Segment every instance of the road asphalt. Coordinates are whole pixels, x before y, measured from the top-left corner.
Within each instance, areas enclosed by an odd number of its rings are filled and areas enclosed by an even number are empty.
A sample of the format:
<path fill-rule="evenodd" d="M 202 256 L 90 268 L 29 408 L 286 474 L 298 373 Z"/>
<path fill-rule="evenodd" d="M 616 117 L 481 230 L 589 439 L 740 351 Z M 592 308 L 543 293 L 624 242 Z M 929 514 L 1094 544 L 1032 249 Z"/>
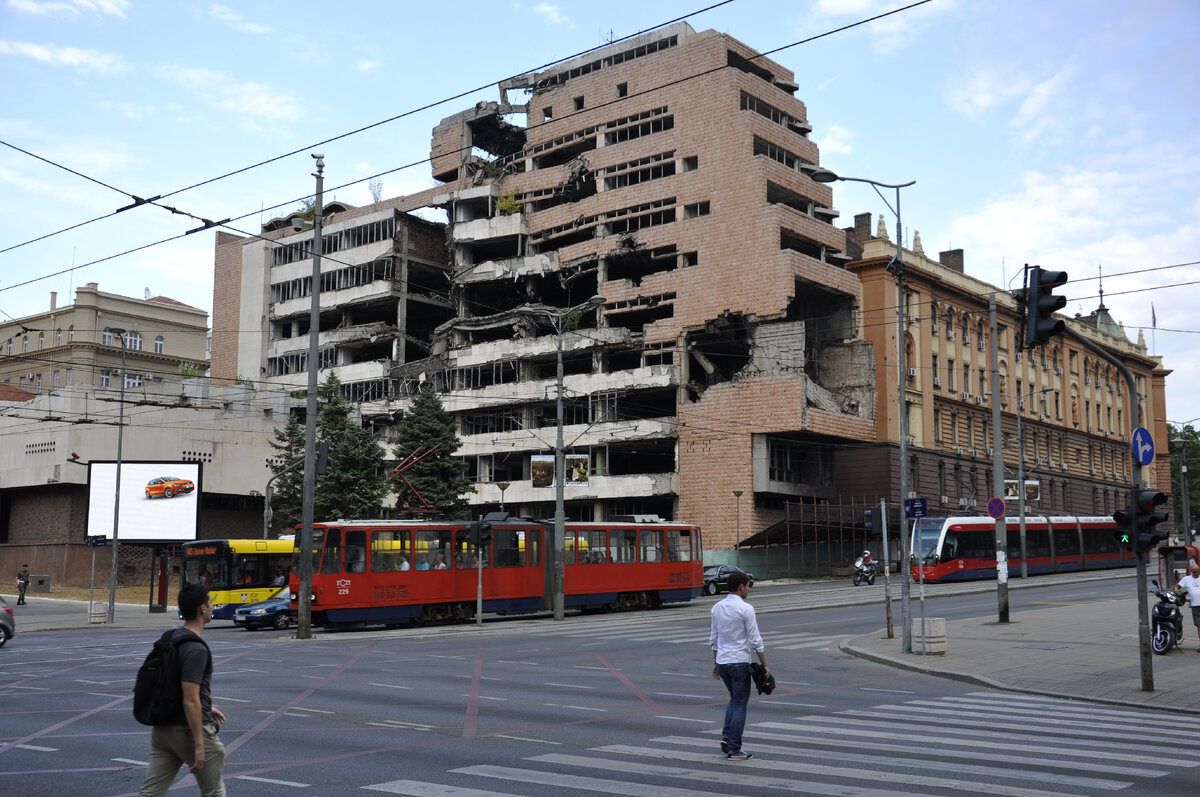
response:
<path fill-rule="evenodd" d="M 893 638 L 888 638 L 885 629 L 841 641 L 840 649 L 851 655 L 887 665 L 1002 689 L 1097 702 L 1152 707 L 1200 715 L 1200 645 L 1188 606 L 1184 605 L 1184 643 L 1164 656 L 1150 654 L 1150 691 L 1145 690 L 1138 636 L 1136 596 L 1124 595 L 1098 601 L 1042 603 L 1030 609 L 1011 613 L 1008 624 L 988 618 L 945 621 L 945 654 L 930 653 L 935 647 L 932 638 L 923 655 L 918 620 L 912 636 L 912 653 L 903 653 L 901 629 L 897 618 Z M 95 605 L 99 616 L 90 619 L 87 602 L 37 598 L 31 595 L 30 602 L 44 602 L 38 611 L 17 610 L 17 640 L 31 631 L 78 629 L 91 626 L 108 629 L 165 629 L 178 623 L 176 612 L 150 613 L 144 605 L 116 604 L 114 624 L 89 622 L 106 619 L 107 603 Z M 981 584 L 980 592 L 994 587 Z"/>

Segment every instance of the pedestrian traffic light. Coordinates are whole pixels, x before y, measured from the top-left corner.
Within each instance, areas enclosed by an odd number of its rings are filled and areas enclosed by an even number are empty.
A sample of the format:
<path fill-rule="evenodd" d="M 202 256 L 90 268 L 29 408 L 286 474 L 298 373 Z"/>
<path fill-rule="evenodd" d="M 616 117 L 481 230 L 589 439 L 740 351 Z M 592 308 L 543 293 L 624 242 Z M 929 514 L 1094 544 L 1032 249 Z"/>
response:
<path fill-rule="evenodd" d="M 468 526 L 468 542 L 477 548 L 483 547 L 487 545 L 492 541 L 493 535 L 493 526 L 489 523 L 483 520 L 471 521 Z"/>
<path fill-rule="evenodd" d="M 1067 282 L 1068 276 L 1065 271 L 1050 271 L 1034 265 L 1029 271 L 1028 278 L 1026 326 L 1025 337 L 1025 346 L 1045 345 L 1052 336 L 1059 334 L 1063 331 L 1065 324 L 1064 320 L 1054 318 L 1052 314 L 1066 306 L 1066 297 L 1054 294 L 1053 291 Z"/>
<path fill-rule="evenodd" d="M 1155 512 L 1155 508 L 1167 502 L 1167 496 L 1162 492 L 1150 490 L 1140 490 L 1137 495 L 1135 512 L 1132 506 L 1118 510 L 1113 516 L 1119 527 L 1117 534 L 1118 542 L 1140 554 L 1148 553 L 1159 543 L 1167 539 L 1168 535 L 1167 531 L 1158 531 L 1155 527 L 1169 518 L 1166 512 Z"/>

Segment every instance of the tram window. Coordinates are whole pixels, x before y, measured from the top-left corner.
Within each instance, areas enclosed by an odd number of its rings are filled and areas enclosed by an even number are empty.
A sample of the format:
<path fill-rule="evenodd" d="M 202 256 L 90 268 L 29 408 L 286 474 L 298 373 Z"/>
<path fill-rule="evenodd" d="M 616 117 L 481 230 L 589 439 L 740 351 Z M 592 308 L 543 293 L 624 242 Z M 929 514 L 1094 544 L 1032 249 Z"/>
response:
<path fill-rule="evenodd" d="M 1114 529 L 1085 529 L 1083 533 L 1083 545 L 1085 554 L 1106 553 L 1115 552 L 1120 550 L 1116 543 Z"/>
<path fill-rule="evenodd" d="M 959 555 L 958 548 L 958 536 L 956 532 L 947 532 L 942 548 L 940 561 L 951 561 L 957 559 Z"/>
<path fill-rule="evenodd" d="M 667 545 L 668 561 L 677 561 L 682 562 L 691 561 L 691 530 L 668 529 L 667 534 Z"/>
<path fill-rule="evenodd" d="M 429 570 L 440 570 L 449 569 L 453 556 L 452 535 L 449 530 L 416 530 L 415 535 L 415 551 L 418 560 L 416 569 L 421 570 L 421 557 L 425 557 Z"/>
<path fill-rule="evenodd" d="M 1046 529 L 1026 529 L 1026 552 L 1029 557 L 1047 557 L 1050 555 L 1049 544 L 1049 535 Z"/>
<path fill-rule="evenodd" d="M 493 533 L 493 542 L 496 567 L 522 567 L 525 562 L 526 538 L 526 531 L 522 529 L 496 529 Z"/>
<path fill-rule="evenodd" d="M 1080 552 L 1080 545 L 1077 530 L 1074 528 L 1059 528 L 1054 530 L 1054 548 L 1057 556 L 1063 556 L 1078 555 Z"/>
<path fill-rule="evenodd" d="M 602 564 L 607 563 L 607 530 L 579 530 L 579 553 L 578 558 L 579 564 Z"/>
<path fill-rule="evenodd" d="M 341 529 L 326 529 L 324 537 L 324 547 L 320 572 L 324 574 L 336 574 L 341 572 Z"/>
<path fill-rule="evenodd" d="M 662 531 L 657 529 L 645 529 L 640 532 L 640 549 L 642 562 L 663 562 L 663 538 Z"/>
<path fill-rule="evenodd" d="M 366 569 L 366 532 L 362 529 L 346 529 L 345 533 L 344 546 L 344 569 L 346 573 L 363 573 Z"/>
<path fill-rule="evenodd" d="M 970 559 L 995 559 L 995 549 L 994 531 L 989 532 L 976 530 L 959 530 L 957 534 L 957 558 Z"/>
<path fill-rule="evenodd" d="M 609 561 L 615 563 L 632 563 L 636 561 L 636 531 L 632 529 L 620 529 L 610 531 Z"/>
<path fill-rule="evenodd" d="M 410 547 L 411 533 L 410 529 L 393 529 L 381 530 L 377 529 L 371 532 L 371 567 L 374 572 L 394 572 L 414 569 Z"/>
<path fill-rule="evenodd" d="M 542 533 L 540 529 L 533 529 L 525 532 L 526 536 L 526 565 L 534 567 L 541 566 L 541 545 Z"/>
<path fill-rule="evenodd" d="M 576 564 L 576 532 L 571 529 L 564 529 L 564 565 Z"/>
<path fill-rule="evenodd" d="M 488 555 L 490 546 L 483 546 L 482 552 L 477 552 L 475 547 L 468 540 L 468 534 L 465 529 L 461 529 L 456 532 L 454 564 L 454 569 L 475 569 L 479 567 L 479 553 L 482 553 L 482 568 L 489 568 L 489 559 Z"/>

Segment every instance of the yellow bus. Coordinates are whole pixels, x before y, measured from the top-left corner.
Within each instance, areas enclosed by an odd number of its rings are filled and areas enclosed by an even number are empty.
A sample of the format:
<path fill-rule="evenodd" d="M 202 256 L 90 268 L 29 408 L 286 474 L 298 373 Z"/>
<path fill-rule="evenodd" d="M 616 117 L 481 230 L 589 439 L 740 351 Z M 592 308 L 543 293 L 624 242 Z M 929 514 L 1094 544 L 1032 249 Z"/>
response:
<path fill-rule="evenodd" d="M 216 539 L 184 542 L 182 546 L 182 558 L 181 587 L 193 583 L 202 583 L 208 588 L 212 599 L 214 619 L 233 619 L 236 607 L 265 600 L 282 586 L 287 586 L 287 580 L 291 567 L 295 541 L 291 539 L 266 540 L 250 539 Z"/>

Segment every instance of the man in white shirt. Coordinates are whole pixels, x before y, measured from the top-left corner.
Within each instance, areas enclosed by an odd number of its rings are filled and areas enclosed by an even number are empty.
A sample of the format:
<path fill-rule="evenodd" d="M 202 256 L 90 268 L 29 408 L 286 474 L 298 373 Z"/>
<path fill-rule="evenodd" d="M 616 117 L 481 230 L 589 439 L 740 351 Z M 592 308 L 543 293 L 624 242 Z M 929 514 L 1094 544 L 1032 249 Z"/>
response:
<path fill-rule="evenodd" d="M 1196 627 L 1198 639 L 1200 636 L 1200 563 L 1193 561 L 1190 567 L 1190 574 L 1181 579 L 1175 589 L 1177 593 L 1186 591 L 1191 605 L 1193 622 Z"/>
<path fill-rule="evenodd" d="M 727 583 L 729 593 L 724 599 L 713 606 L 710 637 L 714 663 L 712 677 L 723 681 L 730 695 L 725 714 L 721 746 L 730 760 L 740 761 L 750 759 L 752 755 L 742 750 L 742 738 L 751 686 L 750 662 L 755 654 L 769 675 L 763 642 L 758 628 L 754 609 L 746 600 L 750 591 L 748 574 L 736 572 L 729 576 Z"/>

